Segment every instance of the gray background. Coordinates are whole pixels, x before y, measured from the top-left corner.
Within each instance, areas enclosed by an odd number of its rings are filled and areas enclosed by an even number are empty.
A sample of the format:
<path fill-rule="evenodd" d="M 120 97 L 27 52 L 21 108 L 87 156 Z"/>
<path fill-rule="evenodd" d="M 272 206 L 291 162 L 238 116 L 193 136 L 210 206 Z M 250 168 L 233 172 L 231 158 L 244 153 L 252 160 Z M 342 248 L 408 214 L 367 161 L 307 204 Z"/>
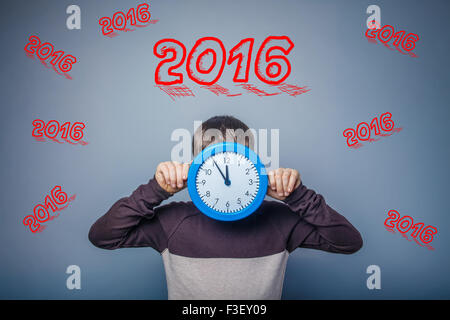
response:
<path fill-rule="evenodd" d="M 101 35 L 98 19 L 137 5 L 143 1 L 2 1 L 1 36 L 1 129 L 0 258 L 0 299 L 89 299 L 94 298 L 165 299 L 167 295 L 162 261 L 158 253 L 149 248 L 108 251 L 95 248 L 88 241 L 87 234 L 92 223 L 118 199 L 129 194 L 140 184 L 151 178 L 158 163 L 169 159 L 173 143 L 169 134 L 178 127 L 192 131 L 193 120 L 204 120 L 216 114 L 232 114 L 254 128 L 280 128 L 280 166 L 298 168 L 305 185 L 323 194 L 329 204 L 349 219 L 362 233 L 365 245 L 358 253 L 349 256 L 304 249 L 297 249 L 289 259 L 283 295 L 283 299 L 387 299 L 450 298 L 449 261 L 449 215 L 447 204 L 449 173 L 448 120 L 449 82 L 448 67 L 449 39 L 447 29 L 450 6 L 448 1 L 153 1 L 149 10 L 158 23 L 111 39 Z M 172 37 L 182 41 L 189 50 L 200 36 L 217 36 L 228 50 L 245 37 L 255 37 L 255 49 L 268 35 L 288 35 L 296 45 L 289 57 L 293 68 L 288 83 L 308 86 L 313 90 L 296 98 L 286 95 L 263 98 L 248 94 L 234 98 L 218 97 L 196 85 L 186 77 L 185 82 L 197 95 L 173 101 L 154 85 L 154 71 L 159 60 L 152 53 L 153 45 L 160 39 Z M 414 52 L 420 57 L 412 58 L 368 42 L 363 35 L 367 18 L 366 9 L 371 3 L 381 6 L 381 22 L 420 35 Z M 403 131 L 355 150 L 348 148 L 342 130 L 389 111 Z M 77 197 L 42 233 L 33 234 L 21 222 L 53 187 L 59 184 L 70 195 L 75 193 Z M 23 49 L 33 34 L 78 58 L 69 81 L 25 56 Z M 31 137 L 32 121 L 36 119 L 86 122 L 85 138 L 90 144 L 85 146 L 36 141 Z M 431 251 L 386 230 L 383 225 L 390 208 L 439 229 Z M 82 290 L 67 290 L 65 269 L 71 264 L 80 265 L 82 273 Z M 81 6 L 82 30 L 67 30 L 65 10 L 70 3 Z M 372 264 L 381 266 L 382 290 L 367 290 L 365 269 Z M 219 84 L 231 89 L 234 68 L 226 68 Z M 251 67 L 250 83 L 260 85 Z M 188 200 L 187 190 L 174 198 Z"/>

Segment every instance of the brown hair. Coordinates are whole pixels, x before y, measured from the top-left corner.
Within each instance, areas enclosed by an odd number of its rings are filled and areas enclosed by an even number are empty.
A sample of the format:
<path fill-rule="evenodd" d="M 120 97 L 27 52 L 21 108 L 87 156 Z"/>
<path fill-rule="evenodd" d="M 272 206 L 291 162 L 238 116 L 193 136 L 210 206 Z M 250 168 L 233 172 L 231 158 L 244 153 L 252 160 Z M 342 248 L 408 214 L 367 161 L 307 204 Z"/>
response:
<path fill-rule="evenodd" d="M 251 129 L 244 123 L 238 119 L 232 116 L 215 116 L 203 122 L 199 128 L 197 128 L 193 136 L 192 145 L 192 151 L 194 156 L 195 156 L 210 144 L 212 144 L 226 141 L 244 144 L 252 150 L 254 146 L 254 136 Z"/>

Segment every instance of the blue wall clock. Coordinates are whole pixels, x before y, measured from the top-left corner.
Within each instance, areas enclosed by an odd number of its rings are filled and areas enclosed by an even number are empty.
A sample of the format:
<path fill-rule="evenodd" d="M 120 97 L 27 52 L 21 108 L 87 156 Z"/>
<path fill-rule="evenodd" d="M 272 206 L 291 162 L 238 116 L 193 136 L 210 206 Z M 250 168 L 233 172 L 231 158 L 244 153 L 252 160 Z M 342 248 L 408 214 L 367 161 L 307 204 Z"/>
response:
<path fill-rule="evenodd" d="M 189 170 L 187 183 L 190 196 L 194 204 L 201 212 L 210 217 L 218 220 L 227 221 L 239 220 L 248 216 L 260 206 L 266 194 L 268 181 L 265 168 L 257 154 L 245 146 L 237 143 L 229 142 L 223 142 L 209 146 L 196 156 Z"/>

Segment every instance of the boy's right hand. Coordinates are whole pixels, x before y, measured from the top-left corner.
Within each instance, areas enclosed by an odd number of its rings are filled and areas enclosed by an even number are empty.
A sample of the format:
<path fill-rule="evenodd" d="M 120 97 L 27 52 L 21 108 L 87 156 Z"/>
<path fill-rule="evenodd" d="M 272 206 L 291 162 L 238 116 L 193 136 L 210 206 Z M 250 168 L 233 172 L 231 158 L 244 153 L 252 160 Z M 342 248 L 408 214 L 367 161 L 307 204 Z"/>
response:
<path fill-rule="evenodd" d="M 173 194 L 182 190 L 187 187 L 187 178 L 190 165 L 192 162 L 183 164 L 175 161 L 168 161 L 166 162 L 161 162 L 157 167 L 155 175 L 155 178 L 159 185 L 166 191 Z"/>

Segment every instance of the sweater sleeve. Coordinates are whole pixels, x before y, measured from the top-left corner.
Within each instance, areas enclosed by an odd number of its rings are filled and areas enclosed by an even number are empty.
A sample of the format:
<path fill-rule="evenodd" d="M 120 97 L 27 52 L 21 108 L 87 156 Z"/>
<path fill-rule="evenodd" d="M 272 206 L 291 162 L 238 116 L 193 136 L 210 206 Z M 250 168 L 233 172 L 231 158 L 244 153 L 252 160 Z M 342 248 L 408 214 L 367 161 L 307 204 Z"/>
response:
<path fill-rule="evenodd" d="M 89 239 L 91 243 L 100 248 L 113 250 L 114 249 L 128 247 L 145 247 L 149 246 L 161 252 L 164 248 L 167 242 L 167 237 L 155 213 L 156 207 L 164 200 L 169 198 L 171 194 L 162 189 L 154 178 L 147 184 L 139 186 L 129 197 L 125 197 L 119 200 L 110 208 L 108 212 L 98 219 L 91 227 L 89 233 Z"/>
<path fill-rule="evenodd" d="M 362 247 L 363 241 L 359 232 L 348 220 L 326 204 L 325 199 L 319 194 L 301 184 L 285 201 L 291 211 L 299 215 L 300 218 L 290 234 L 288 241 L 288 250 L 291 251 L 298 247 L 318 249 L 330 252 L 348 254 L 356 252 Z"/>

